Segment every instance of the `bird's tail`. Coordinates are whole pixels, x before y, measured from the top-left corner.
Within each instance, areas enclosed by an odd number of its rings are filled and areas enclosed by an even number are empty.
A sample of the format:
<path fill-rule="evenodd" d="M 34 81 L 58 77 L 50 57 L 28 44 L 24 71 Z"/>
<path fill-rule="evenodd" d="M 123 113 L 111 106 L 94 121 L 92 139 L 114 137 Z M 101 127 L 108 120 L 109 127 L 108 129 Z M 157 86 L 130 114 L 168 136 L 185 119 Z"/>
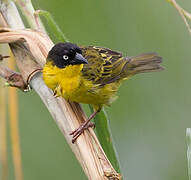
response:
<path fill-rule="evenodd" d="M 159 71 L 163 70 L 163 68 L 160 64 L 162 63 L 162 57 L 161 57 L 155 53 L 145 53 L 140 55 L 132 57 L 127 57 L 127 63 L 124 65 L 123 70 L 122 76 L 125 78 L 139 73 L 148 72 L 152 72 Z"/>

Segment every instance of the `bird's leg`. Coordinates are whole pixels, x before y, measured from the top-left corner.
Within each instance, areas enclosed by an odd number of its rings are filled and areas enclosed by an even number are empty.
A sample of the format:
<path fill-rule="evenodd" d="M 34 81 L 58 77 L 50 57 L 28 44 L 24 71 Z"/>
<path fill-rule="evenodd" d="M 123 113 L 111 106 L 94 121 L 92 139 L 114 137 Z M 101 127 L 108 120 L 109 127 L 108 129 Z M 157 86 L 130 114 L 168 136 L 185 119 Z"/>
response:
<path fill-rule="evenodd" d="M 90 116 L 84 123 L 80 125 L 80 127 L 75 130 L 69 134 L 72 135 L 73 135 L 72 142 L 73 144 L 79 136 L 85 131 L 83 130 L 89 129 L 87 128 L 91 127 L 95 128 L 95 124 L 89 121 L 92 119 L 93 119 L 100 110 L 101 109 L 94 111 Z"/>

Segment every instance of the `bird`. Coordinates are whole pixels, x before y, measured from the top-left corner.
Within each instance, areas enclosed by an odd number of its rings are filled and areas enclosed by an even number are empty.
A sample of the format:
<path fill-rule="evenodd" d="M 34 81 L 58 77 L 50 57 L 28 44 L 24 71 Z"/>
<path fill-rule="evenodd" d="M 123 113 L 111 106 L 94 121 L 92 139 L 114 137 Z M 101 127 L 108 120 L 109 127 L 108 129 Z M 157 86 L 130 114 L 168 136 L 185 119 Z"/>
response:
<path fill-rule="evenodd" d="M 79 46 L 75 44 L 68 42 L 60 42 L 55 44 L 52 48 L 48 53 L 45 64 L 42 71 L 44 83 L 51 89 L 52 89 L 55 96 L 62 97 L 68 101 L 93 105 L 94 111 L 85 122 L 81 124 L 79 128 L 78 128 L 69 134 L 73 136 L 72 139 L 73 144 L 77 139 L 84 131 L 84 130 L 94 126 L 94 124 L 90 122 L 102 108 L 104 106 L 110 106 L 115 99 L 117 98 L 116 93 L 123 82 L 133 76 L 140 73 L 160 71 L 164 69 L 160 64 L 162 63 L 162 57 L 157 54 L 152 52 L 140 54 L 140 55 L 130 57 L 126 56 L 123 56 L 121 52 L 110 50 L 112 49 L 96 46 Z"/>

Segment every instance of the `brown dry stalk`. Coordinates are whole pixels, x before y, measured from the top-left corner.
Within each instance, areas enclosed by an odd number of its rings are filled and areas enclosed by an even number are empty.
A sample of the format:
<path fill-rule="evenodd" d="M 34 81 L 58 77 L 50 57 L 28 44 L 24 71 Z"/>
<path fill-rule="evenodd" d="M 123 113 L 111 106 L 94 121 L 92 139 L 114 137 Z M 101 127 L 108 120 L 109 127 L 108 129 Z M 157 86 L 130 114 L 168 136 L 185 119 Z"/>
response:
<path fill-rule="evenodd" d="M 121 175 L 116 172 L 107 158 L 94 132 L 91 128 L 85 131 L 77 140 L 73 145 L 71 141 L 72 137 L 68 134 L 75 129 L 79 127 L 81 123 L 85 121 L 86 117 L 82 109 L 79 104 L 65 101 L 63 98 L 55 98 L 52 91 L 45 85 L 40 72 L 33 74 L 29 80 L 29 82 L 32 87 L 39 95 L 51 114 L 61 131 L 65 137 L 72 150 L 76 156 L 89 179 L 94 180 L 117 180 L 121 179 Z M 17 65 L 22 76 L 24 81 L 26 82 L 31 74 L 33 72 L 37 69 L 41 69 L 45 62 L 48 52 L 53 45 L 52 41 L 50 40 L 48 36 L 42 33 L 36 31 L 30 30 L 16 30 L 5 28 L 0 30 L 0 43 L 9 43 L 12 51 L 15 57 Z M 7 17 L 6 11 L 1 11 L 8 24 L 12 27 L 15 28 L 16 25 L 9 24 L 9 18 L 16 18 L 14 17 L 5 18 Z"/>
<path fill-rule="evenodd" d="M 2 180 L 7 180 L 8 178 L 8 172 L 7 155 L 7 138 L 6 131 L 7 127 L 6 122 L 6 90 L 2 88 L 0 88 L 0 155 L 1 171 L 0 175 L 1 174 L 0 178 L 2 178 Z M 3 86 L 3 82 L 4 81 L 0 80 L 0 86 Z"/>
<path fill-rule="evenodd" d="M 6 120 L 7 120 L 6 116 L 7 98 L 7 92 L 5 88 L 1 88 L 5 86 L 4 85 L 5 81 L 4 82 L 1 78 L 0 81 L 0 162 L 1 166 L 0 179 L 4 180 L 8 180 L 8 170 L 7 153 L 7 124 Z M 8 47 L 6 46 L 0 46 L 0 51 L 3 55 L 7 55 L 8 53 Z M 0 61 L 0 66 L 3 65 L 7 65 L 7 61 L 2 61 L 1 63 Z"/>
<path fill-rule="evenodd" d="M 13 163 L 14 167 L 15 179 L 18 180 L 23 180 L 22 164 L 21 160 L 21 156 L 20 143 L 19 136 L 18 117 L 18 100 L 17 89 L 15 88 L 11 88 L 10 86 L 8 93 L 8 103 L 9 109 L 10 131 L 12 150 Z M 14 69 L 15 69 L 15 62 L 12 52 L 9 60 L 8 63 L 9 68 Z"/>
<path fill-rule="evenodd" d="M 28 86 L 27 85 L 24 81 L 21 74 L 17 72 L 11 70 L 5 66 L 4 65 L 0 65 L 0 77 L 5 78 L 3 79 L 7 80 L 8 85 L 14 87 L 16 87 L 22 90 L 23 91 L 27 90 Z"/>

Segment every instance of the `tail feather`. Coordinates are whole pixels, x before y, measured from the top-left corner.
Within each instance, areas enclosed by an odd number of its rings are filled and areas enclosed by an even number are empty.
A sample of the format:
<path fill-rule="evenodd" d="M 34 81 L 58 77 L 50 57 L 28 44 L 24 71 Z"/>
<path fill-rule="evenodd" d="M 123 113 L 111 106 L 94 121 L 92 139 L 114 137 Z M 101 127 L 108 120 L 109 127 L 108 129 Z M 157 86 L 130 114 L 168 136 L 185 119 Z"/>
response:
<path fill-rule="evenodd" d="M 124 67 L 123 72 L 126 77 L 129 76 L 139 73 L 147 72 L 151 72 L 160 71 L 164 69 L 160 64 L 162 63 L 162 57 L 161 57 L 156 53 L 147 53 L 132 57 L 128 57 L 127 60 L 128 60 L 125 66 Z"/>

